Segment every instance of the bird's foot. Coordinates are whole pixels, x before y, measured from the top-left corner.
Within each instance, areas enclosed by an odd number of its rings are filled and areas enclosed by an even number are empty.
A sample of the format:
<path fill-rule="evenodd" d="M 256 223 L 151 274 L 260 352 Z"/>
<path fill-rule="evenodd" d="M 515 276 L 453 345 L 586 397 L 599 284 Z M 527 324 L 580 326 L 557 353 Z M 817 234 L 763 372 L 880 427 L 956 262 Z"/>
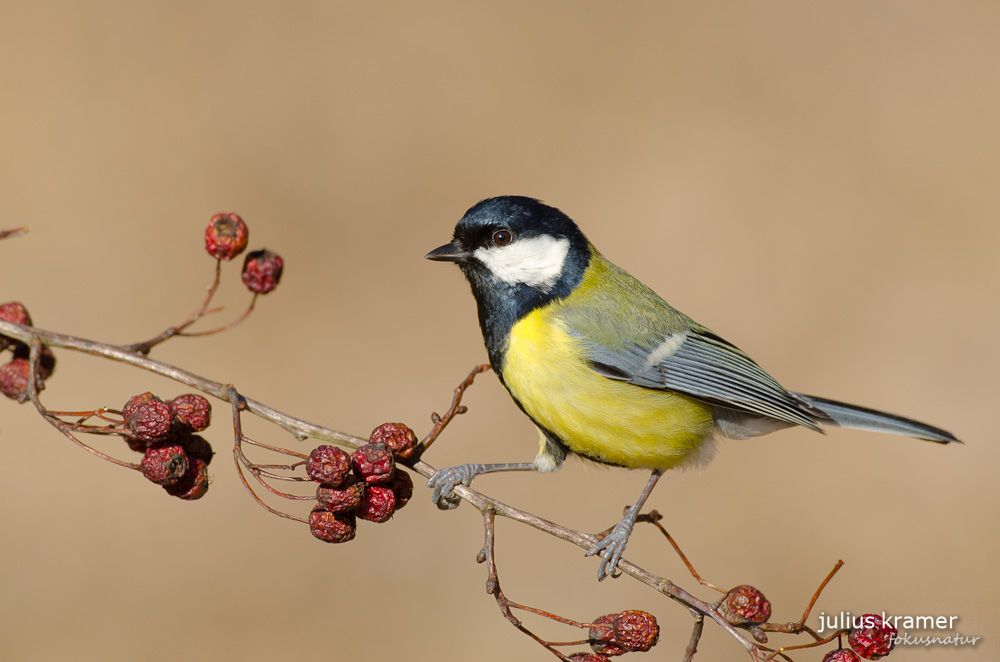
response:
<path fill-rule="evenodd" d="M 442 469 L 433 474 L 426 484 L 433 489 L 432 500 L 441 510 L 455 509 L 459 504 L 461 499 L 453 491 L 454 487 L 460 484 L 469 487 L 473 478 L 481 473 L 483 465 L 475 464 L 465 464 Z"/>
<path fill-rule="evenodd" d="M 599 581 L 603 581 L 606 577 L 610 576 L 614 578 L 620 575 L 617 566 L 625 550 L 634 525 L 635 516 L 629 513 L 613 527 L 611 531 L 587 552 L 586 556 L 599 555 L 602 559 L 598 569 L 597 576 Z"/>

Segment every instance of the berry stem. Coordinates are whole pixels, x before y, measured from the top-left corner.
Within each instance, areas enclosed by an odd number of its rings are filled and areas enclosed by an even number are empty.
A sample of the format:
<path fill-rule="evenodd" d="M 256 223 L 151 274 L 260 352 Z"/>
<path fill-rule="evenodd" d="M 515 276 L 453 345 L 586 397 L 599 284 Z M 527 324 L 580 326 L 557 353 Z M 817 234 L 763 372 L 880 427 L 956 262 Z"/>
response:
<path fill-rule="evenodd" d="M 28 394 L 29 398 L 41 416 L 54 427 L 76 444 L 88 452 L 114 464 L 138 471 L 140 465 L 126 462 L 105 454 L 79 440 L 70 430 L 76 427 L 72 424 L 68 424 L 49 412 L 41 403 L 38 390 L 37 374 L 41 355 L 42 344 L 40 339 L 35 338 L 30 341 L 30 354 L 29 358 L 30 366 L 28 385 Z"/>
<path fill-rule="evenodd" d="M 240 324 L 247 319 L 254 310 L 257 299 L 259 295 L 254 293 L 248 308 L 237 318 L 227 324 L 217 328 L 198 332 L 184 332 L 178 331 L 175 335 L 190 337 L 197 337 L 215 334 L 230 330 Z"/>
<path fill-rule="evenodd" d="M 280 447 L 267 444 L 253 440 L 251 438 L 244 436 L 244 443 L 276 452 L 300 458 L 304 461 L 289 465 L 285 465 L 291 470 L 303 464 L 309 458 L 309 454 L 304 454 Z M 280 465 L 269 465 L 273 468 Z M 270 466 L 268 465 L 260 465 L 263 466 Z"/>
<path fill-rule="evenodd" d="M 216 262 L 214 279 L 208 290 L 206 297 L 198 309 L 187 319 L 179 325 L 168 328 L 155 337 L 145 341 L 124 346 L 130 350 L 147 356 L 152 348 L 176 335 L 180 335 L 182 331 L 197 321 L 207 313 L 209 304 L 217 291 L 221 280 L 221 260 L 217 259 Z"/>
<path fill-rule="evenodd" d="M 833 568 L 821 583 L 814 593 L 799 622 L 799 623 L 804 624 L 807 620 L 812 609 L 822 592 L 835 575 L 844 564 L 843 560 L 838 560 Z"/>
<path fill-rule="evenodd" d="M 726 591 L 703 579 L 683 552 L 676 541 L 660 523 L 662 516 L 658 511 L 653 510 L 646 514 L 640 515 L 636 521 L 648 522 L 654 525 L 666 538 L 693 577 L 702 585 L 716 590 L 726 594 Z"/>

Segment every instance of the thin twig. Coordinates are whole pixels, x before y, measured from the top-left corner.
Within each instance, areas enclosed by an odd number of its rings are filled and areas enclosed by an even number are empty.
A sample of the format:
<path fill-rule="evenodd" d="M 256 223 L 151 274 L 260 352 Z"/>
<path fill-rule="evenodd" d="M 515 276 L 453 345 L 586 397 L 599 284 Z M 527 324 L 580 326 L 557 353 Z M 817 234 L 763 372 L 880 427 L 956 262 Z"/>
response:
<path fill-rule="evenodd" d="M 38 370 L 41 354 L 42 342 L 35 338 L 30 341 L 28 396 L 38 412 L 43 418 L 81 448 L 94 455 L 119 466 L 139 471 L 139 464 L 128 463 L 103 453 L 79 440 L 70 431 L 74 426 L 65 422 L 48 412 L 41 403 L 38 388 Z"/>
<path fill-rule="evenodd" d="M 20 236 L 28 232 L 28 226 L 22 226 L 22 227 L 6 230 L 0 231 L 0 240 L 12 237 Z"/>
<path fill-rule="evenodd" d="M 452 405 L 442 417 L 435 412 L 431 416 L 433 427 L 420 443 L 417 457 L 423 454 L 439 436 L 455 416 L 465 413 L 468 409 L 460 405 L 464 393 L 472 384 L 477 374 L 491 369 L 490 364 L 483 364 L 475 367 L 469 374 L 466 379 L 457 386 L 454 392 Z"/>
<path fill-rule="evenodd" d="M 0 334 L 17 339 L 29 344 L 36 338 L 49 347 L 63 348 L 130 365 L 168 378 L 229 403 L 230 385 L 213 381 L 172 365 L 149 357 L 125 347 L 92 341 L 37 328 L 0 320 Z M 309 437 L 342 445 L 349 448 L 357 448 L 367 443 L 368 439 L 323 427 L 278 411 L 259 402 L 241 395 L 246 411 L 278 425 L 301 438 Z"/>
<path fill-rule="evenodd" d="M 233 329 L 247 319 L 253 311 L 259 295 L 258 293 L 254 293 L 248 308 L 237 318 L 223 326 L 208 330 L 196 332 L 187 332 L 179 331 L 174 335 L 189 337 L 198 337 L 216 334 Z"/>
<path fill-rule="evenodd" d="M 701 584 L 709 588 L 725 593 L 725 590 L 703 579 L 683 552 L 676 541 L 660 523 L 663 517 L 657 510 L 653 510 L 646 514 L 641 515 L 637 518 L 637 522 L 641 521 L 652 523 L 666 538 L 694 578 Z"/>
<path fill-rule="evenodd" d="M 495 542 L 495 512 L 488 508 L 482 511 L 484 523 L 485 537 L 484 546 L 478 557 L 479 561 L 486 560 L 488 573 L 487 584 L 487 593 L 494 596 L 502 614 L 516 628 L 564 662 L 571 662 L 569 658 L 565 656 L 527 628 L 523 624 L 511 611 L 512 604 L 506 598 L 501 589 L 496 567 L 494 552 Z"/>
<path fill-rule="evenodd" d="M 208 306 L 217 291 L 221 281 L 221 260 L 216 259 L 214 279 L 208 290 L 206 297 L 198 309 L 181 324 L 166 329 L 155 337 L 145 341 L 128 345 L 127 349 L 146 355 L 150 352 L 152 348 L 172 337 L 180 334 L 185 329 L 197 321 L 207 313 L 217 311 L 208 311 Z"/>
<path fill-rule="evenodd" d="M 692 612 L 694 617 L 694 623 L 688 645 L 685 651 L 685 655 L 682 662 L 691 662 L 696 654 L 698 645 L 703 631 L 704 623 L 704 615 L 697 612 Z"/>

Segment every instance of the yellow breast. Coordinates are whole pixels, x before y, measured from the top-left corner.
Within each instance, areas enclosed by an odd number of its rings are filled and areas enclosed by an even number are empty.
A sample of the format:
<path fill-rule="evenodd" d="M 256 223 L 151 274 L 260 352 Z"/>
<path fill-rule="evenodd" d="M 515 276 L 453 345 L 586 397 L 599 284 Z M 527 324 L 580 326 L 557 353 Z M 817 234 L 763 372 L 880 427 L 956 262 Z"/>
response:
<path fill-rule="evenodd" d="M 502 367 L 504 382 L 511 393 L 535 421 L 558 436 L 572 451 L 598 461 L 634 468 L 669 469 L 696 455 L 698 447 L 712 435 L 713 421 L 710 406 L 679 394 L 640 387 L 600 376 L 587 365 L 579 341 L 569 333 L 558 317 L 558 306 L 549 306 L 532 311 L 512 327 Z"/>

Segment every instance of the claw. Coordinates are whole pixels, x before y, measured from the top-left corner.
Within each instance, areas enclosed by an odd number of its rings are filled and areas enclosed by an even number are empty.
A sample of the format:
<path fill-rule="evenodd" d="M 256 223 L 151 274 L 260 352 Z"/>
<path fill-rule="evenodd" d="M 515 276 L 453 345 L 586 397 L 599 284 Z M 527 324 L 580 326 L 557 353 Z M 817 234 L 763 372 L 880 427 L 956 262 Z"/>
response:
<path fill-rule="evenodd" d="M 586 556 L 599 555 L 602 559 L 597 572 L 598 580 L 602 582 L 607 576 L 616 577 L 620 575 L 617 566 L 626 548 L 633 526 L 633 518 L 628 515 L 616 524 L 610 533 L 601 540 L 588 551 Z"/>

